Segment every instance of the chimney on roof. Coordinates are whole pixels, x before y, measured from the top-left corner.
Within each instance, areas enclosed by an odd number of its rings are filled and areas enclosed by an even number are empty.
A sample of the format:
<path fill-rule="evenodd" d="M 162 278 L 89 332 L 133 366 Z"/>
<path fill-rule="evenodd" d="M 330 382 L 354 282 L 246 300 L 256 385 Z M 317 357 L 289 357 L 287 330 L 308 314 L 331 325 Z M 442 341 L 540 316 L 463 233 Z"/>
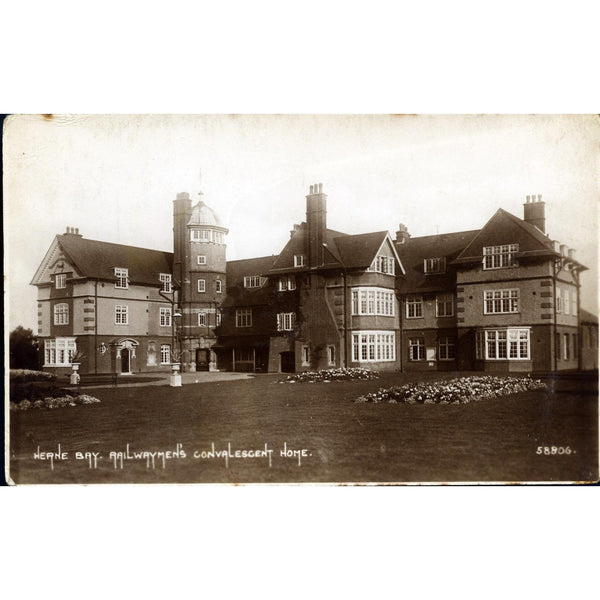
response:
<path fill-rule="evenodd" d="M 543 233 L 545 233 L 545 204 L 542 200 L 542 194 L 536 195 L 527 195 L 525 204 L 524 205 L 524 221 L 538 228 Z"/>
<path fill-rule="evenodd" d="M 569 259 L 574 260 L 575 260 L 575 249 L 569 248 L 568 251 L 568 255 Z"/>
<path fill-rule="evenodd" d="M 293 228 L 290 232 L 290 238 L 292 238 L 296 232 L 300 227 L 300 225 L 299 224 L 295 224 L 294 223 Z"/>
<path fill-rule="evenodd" d="M 80 235 L 79 233 L 79 229 L 67 225 L 65 235 L 72 235 L 80 237 L 82 237 L 81 233 Z"/>
<path fill-rule="evenodd" d="M 396 243 L 399 244 L 403 244 L 408 241 L 409 238 L 410 240 L 410 235 L 409 233 L 406 225 L 400 222 L 398 231 L 396 233 Z"/>
<path fill-rule="evenodd" d="M 560 252 L 563 257 L 567 257 L 568 255 L 568 246 L 565 244 L 561 244 L 560 247 Z"/>
<path fill-rule="evenodd" d="M 326 240 L 326 201 L 327 195 L 323 193 L 323 183 L 310 185 L 310 193 L 306 197 L 307 247 L 307 262 L 309 267 L 315 267 L 324 264 L 324 250 L 323 245 Z"/>

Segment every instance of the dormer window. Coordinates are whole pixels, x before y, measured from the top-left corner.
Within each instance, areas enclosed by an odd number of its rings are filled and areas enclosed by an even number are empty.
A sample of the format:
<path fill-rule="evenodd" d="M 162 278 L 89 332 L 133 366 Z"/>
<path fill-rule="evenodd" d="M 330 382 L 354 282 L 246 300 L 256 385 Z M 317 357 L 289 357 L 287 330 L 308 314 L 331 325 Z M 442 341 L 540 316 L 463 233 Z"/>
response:
<path fill-rule="evenodd" d="M 305 256 L 303 255 L 295 255 L 294 258 L 294 267 L 301 267 L 305 266 Z"/>
<path fill-rule="evenodd" d="M 373 271 L 390 275 L 395 275 L 395 262 L 394 258 L 385 256 L 377 256 L 370 266 L 366 269 L 369 271 Z"/>
<path fill-rule="evenodd" d="M 251 276 L 245 276 L 244 279 L 244 286 L 245 288 L 249 288 L 260 287 L 261 283 L 261 279 L 259 275 L 255 275 Z"/>
<path fill-rule="evenodd" d="M 296 286 L 295 275 L 290 275 L 288 276 L 283 276 L 279 277 L 278 286 L 278 291 L 296 290 Z"/>
<path fill-rule="evenodd" d="M 160 282 L 161 280 L 162 286 L 162 291 L 166 293 L 171 293 L 172 291 L 172 278 L 171 274 L 160 273 L 159 278 Z"/>
<path fill-rule="evenodd" d="M 66 274 L 57 274 L 55 277 L 55 288 L 58 289 L 62 289 L 66 288 Z"/>
<path fill-rule="evenodd" d="M 115 283 L 115 288 L 126 289 L 128 288 L 128 268 L 114 268 L 114 272 L 116 280 Z"/>
<path fill-rule="evenodd" d="M 445 272 L 446 268 L 446 261 L 445 257 L 436 257 L 434 258 L 430 258 L 424 259 L 424 273 L 440 273 Z"/>
<path fill-rule="evenodd" d="M 483 268 L 484 270 L 504 268 L 518 266 L 515 256 L 519 249 L 519 244 L 506 244 L 506 245 L 483 247 Z"/>

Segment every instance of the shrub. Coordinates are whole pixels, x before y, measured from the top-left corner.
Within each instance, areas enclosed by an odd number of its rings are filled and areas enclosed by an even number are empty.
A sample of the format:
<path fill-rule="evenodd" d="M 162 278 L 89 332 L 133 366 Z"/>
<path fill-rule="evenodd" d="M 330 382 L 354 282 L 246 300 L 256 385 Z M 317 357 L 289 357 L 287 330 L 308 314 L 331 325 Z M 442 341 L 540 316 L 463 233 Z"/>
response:
<path fill-rule="evenodd" d="M 56 379 L 56 375 L 46 372 L 27 369 L 10 369 L 9 376 L 11 382 L 22 382 L 45 381 L 53 381 Z"/>
<path fill-rule="evenodd" d="M 72 396 L 68 394 L 54 397 L 48 396 L 42 399 L 38 399 L 33 402 L 27 399 L 23 399 L 17 402 L 11 402 L 10 410 L 27 410 L 31 408 L 40 409 L 48 409 L 61 408 L 71 406 L 100 403 L 99 399 L 86 394 L 81 394 L 76 396 Z"/>
<path fill-rule="evenodd" d="M 364 368 L 338 368 L 336 369 L 327 369 L 314 372 L 310 371 L 303 372 L 292 376 L 288 376 L 285 380 L 280 381 L 280 383 L 286 383 L 307 382 L 311 383 L 318 382 L 326 382 L 348 380 L 366 380 L 377 379 L 379 376 L 379 372 Z"/>
<path fill-rule="evenodd" d="M 10 381 L 10 398 L 11 402 L 19 402 L 24 399 L 33 401 L 47 397 L 56 397 L 61 396 L 68 392 L 64 389 L 56 385 L 53 381 L 49 382 L 32 382 L 24 383 L 17 381 Z"/>
<path fill-rule="evenodd" d="M 472 376 L 434 382 L 425 382 L 393 387 L 376 391 L 357 398 L 354 402 L 368 402 L 377 403 L 384 402 L 413 404 L 417 403 L 430 404 L 450 404 L 467 403 L 487 398 L 502 396 L 524 391 L 546 389 L 547 385 L 539 380 L 529 378 L 486 376 Z"/>

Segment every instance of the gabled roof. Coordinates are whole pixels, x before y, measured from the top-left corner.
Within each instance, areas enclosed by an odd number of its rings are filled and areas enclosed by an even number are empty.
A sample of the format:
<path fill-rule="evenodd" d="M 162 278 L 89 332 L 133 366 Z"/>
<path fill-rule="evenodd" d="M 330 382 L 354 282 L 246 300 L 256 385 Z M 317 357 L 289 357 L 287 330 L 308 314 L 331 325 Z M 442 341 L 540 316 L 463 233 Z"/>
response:
<path fill-rule="evenodd" d="M 380 231 L 337 238 L 335 240 L 343 265 L 347 268 L 366 268 L 370 266 L 389 233 L 386 231 Z"/>
<path fill-rule="evenodd" d="M 294 255 L 301 255 L 306 253 L 306 244 L 307 226 L 306 222 L 302 222 L 294 231 L 290 239 L 284 247 L 280 254 L 276 258 L 270 270 L 275 273 L 292 270 L 295 272 L 304 270 L 294 267 Z M 337 266 L 341 266 L 341 259 L 337 244 L 337 240 L 347 237 L 352 237 L 344 233 L 326 228 L 324 245 L 325 249 L 324 256 L 325 262 L 324 266 L 329 268 Z M 307 270 L 308 266 L 303 269 Z"/>
<path fill-rule="evenodd" d="M 405 280 L 399 284 L 402 291 L 419 292 L 435 291 L 447 289 L 449 285 L 453 285 L 454 277 L 452 270 L 448 269 L 442 273 L 424 274 L 424 260 L 430 258 L 446 258 L 446 266 L 453 261 L 458 255 L 472 240 L 480 230 L 465 231 L 409 238 L 405 243 L 395 245 L 406 271 Z"/>
<path fill-rule="evenodd" d="M 114 279 L 114 267 L 127 268 L 130 283 L 137 284 L 161 286 L 159 279 L 160 273 L 172 273 L 173 257 L 172 253 L 86 239 L 78 235 L 70 234 L 56 235 L 57 244 L 77 270 L 82 277 L 107 280 Z"/>
<path fill-rule="evenodd" d="M 519 243 L 519 256 L 532 256 L 557 255 L 553 248 L 552 241 L 536 227 L 525 221 L 500 208 L 496 212 L 456 258 L 454 263 L 462 263 L 477 262 L 481 260 L 483 254 L 482 247 L 488 245 Z M 498 232 L 502 232 L 505 237 L 498 237 Z"/>

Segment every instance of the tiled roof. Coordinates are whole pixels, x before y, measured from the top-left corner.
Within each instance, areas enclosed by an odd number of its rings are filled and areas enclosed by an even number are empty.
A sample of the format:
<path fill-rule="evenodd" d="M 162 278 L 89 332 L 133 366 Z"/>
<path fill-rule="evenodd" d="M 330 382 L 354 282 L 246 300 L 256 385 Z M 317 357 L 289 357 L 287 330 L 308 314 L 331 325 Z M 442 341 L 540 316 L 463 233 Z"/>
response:
<path fill-rule="evenodd" d="M 339 252 L 343 265 L 347 268 L 366 268 L 370 266 L 385 238 L 388 233 L 387 231 L 381 231 L 335 238 L 335 243 Z"/>
<path fill-rule="evenodd" d="M 97 279 L 114 279 L 114 267 L 127 268 L 130 283 L 161 286 L 159 279 L 160 273 L 172 273 L 173 253 L 86 239 L 80 236 L 71 234 L 57 235 L 57 242 L 82 276 Z"/>
<path fill-rule="evenodd" d="M 479 230 L 471 230 L 469 231 L 457 232 L 410 238 L 403 244 L 394 244 L 406 271 L 405 281 L 400 280 L 400 289 L 405 292 L 422 292 L 446 289 L 455 282 L 452 270 L 448 269 L 443 273 L 424 274 L 424 260 L 430 258 L 445 258 L 447 266 L 475 237 Z"/>
<path fill-rule="evenodd" d="M 598 324 L 598 316 L 584 309 L 580 309 L 580 321 L 583 323 L 593 323 Z"/>
<path fill-rule="evenodd" d="M 222 307 L 241 306 L 253 306 L 267 304 L 272 294 L 272 288 L 266 280 L 261 287 L 244 288 L 244 277 L 247 276 L 259 275 L 264 277 L 269 271 L 272 264 L 276 257 L 272 256 L 262 257 L 232 261 L 228 261 L 226 265 L 227 281 L 227 293 L 224 301 Z"/>

